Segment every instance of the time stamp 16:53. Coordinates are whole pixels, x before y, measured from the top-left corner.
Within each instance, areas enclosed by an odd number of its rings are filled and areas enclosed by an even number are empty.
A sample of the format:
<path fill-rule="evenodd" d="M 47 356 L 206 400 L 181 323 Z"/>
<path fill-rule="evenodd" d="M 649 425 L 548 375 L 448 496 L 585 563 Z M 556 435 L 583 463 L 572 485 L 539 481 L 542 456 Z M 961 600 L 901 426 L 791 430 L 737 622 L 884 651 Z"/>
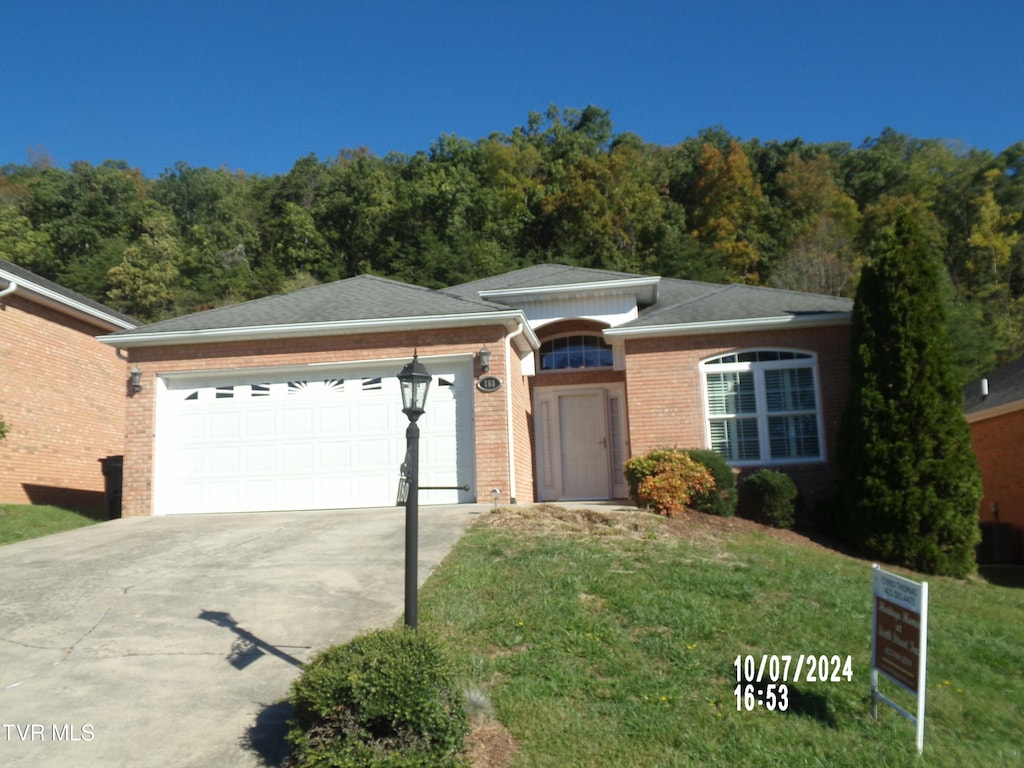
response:
<path fill-rule="evenodd" d="M 737 684 L 733 691 L 736 698 L 737 711 L 750 711 L 762 706 L 771 711 L 787 711 L 790 704 L 790 692 L 789 683 L 810 682 L 852 682 L 852 656 L 801 654 L 782 654 L 778 655 L 762 655 L 759 662 L 753 655 L 737 655 L 733 663 Z"/>

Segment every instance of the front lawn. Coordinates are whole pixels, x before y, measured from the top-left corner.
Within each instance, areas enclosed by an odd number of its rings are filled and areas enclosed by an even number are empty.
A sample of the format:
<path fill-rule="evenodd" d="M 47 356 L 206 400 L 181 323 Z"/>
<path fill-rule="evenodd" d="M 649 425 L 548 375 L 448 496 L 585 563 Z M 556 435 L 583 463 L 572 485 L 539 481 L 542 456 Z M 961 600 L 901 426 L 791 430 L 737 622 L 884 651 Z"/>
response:
<path fill-rule="evenodd" d="M 930 578 L 929 661 L 924 759 L 917 758 L 912 725 L 884 706 L 877 722 L 870 719 L 869 670 L 872 586 L 872 564 L 831 551 L 792 533 L 765 529 L 743 520 L 699 515 L 670 521 L 640 513 L 583 513 L 540 507 L 540 512 L 503 510 L 480 519 L 432 575 L 420 594 L 420 629 L 440 635 L 460 661 L 466 684 L 487 693 L 506 732 L 503 754 L 517 752 L 510 766 L 631 766 L 943 766 L 1024 764 L 1024 647 L 1018 631 L 1024 624 L 1024 591 L 983 581 Z M 852 681 L 789 683 L 787 712 L 736 706 L 736 656 L 786 655 L 850 656 Z M 913 698 L 889 684 L 882 691 L 912 710 Z"/>
<path fill-rule="evenodd" d="M 47 535 L 94 524 L 97 520 L 79 513 L 52 506 L 42 505 L 22 505 L 0 504 L 0 545 Z"/>

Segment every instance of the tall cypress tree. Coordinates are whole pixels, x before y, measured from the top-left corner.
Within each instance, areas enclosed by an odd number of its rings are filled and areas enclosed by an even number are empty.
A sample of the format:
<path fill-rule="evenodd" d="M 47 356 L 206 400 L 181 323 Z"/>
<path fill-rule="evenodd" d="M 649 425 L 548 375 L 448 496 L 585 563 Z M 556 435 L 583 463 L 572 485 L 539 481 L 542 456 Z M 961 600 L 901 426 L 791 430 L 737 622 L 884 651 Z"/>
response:
<path fill-rule="evenodd" d="M 940 293 L 938 258 L 919 220 L 907 209 L 899 209 L 889 226 L 881 227 L 871 247 L 855 299 L 852 328 L 851 393 L 843 418 L 840 446 L 842 503 L 841 522 L 846 536 L 870 556 L 927 573 L 963 576 L 975 570 L 975 548 L 980 538 L 978 510 L 982 496 L 981 477 L 963 412 L 963 395 L 953 367 L 952 347 Z"/>

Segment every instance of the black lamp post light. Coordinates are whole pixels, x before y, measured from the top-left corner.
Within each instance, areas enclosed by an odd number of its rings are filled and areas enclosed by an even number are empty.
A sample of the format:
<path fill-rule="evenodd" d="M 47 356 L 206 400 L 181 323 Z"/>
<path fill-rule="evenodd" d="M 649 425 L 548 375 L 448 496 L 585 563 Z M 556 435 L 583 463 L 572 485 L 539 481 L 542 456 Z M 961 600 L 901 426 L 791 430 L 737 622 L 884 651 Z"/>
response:
<path fill-rule="evenodd" d="M 405 625 L 413 629 L 417 626 L 418 612 L 417 597 L 418 519 L 419 462 L 418 457 L 419 435 L 418 419 L 424 413 L 427 395 L 431 381 L 431 376 L 423 364 L 418 361 L 418 355 L 414 352 L 414 359 L 404 366 L 398 376 L 401 386 L 403 410 L 409 420 L 406 436 L 407 440 L 406 469 L 408 488 L 405 505 L 406 513 L 405 558 Z"/>

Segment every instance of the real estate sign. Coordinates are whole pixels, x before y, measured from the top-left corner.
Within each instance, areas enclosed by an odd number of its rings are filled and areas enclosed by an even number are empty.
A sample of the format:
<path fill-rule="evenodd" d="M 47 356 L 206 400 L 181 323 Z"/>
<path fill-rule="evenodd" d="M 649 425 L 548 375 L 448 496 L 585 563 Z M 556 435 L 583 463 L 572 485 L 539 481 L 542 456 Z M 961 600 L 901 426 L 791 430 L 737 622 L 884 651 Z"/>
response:
<path fill-rule="evenodd" d="M 923 738 L 926 670 L 928 583 L 920 583 L 885 571 L 874 565 L 872 651 L 871 672 L 872 716 L 877 719 L 877 705 L 880 700 L 917 725 L 917 745 L 919 753 L 923 751 Z M 917 710 L 916 717 L 880 693 L 878 686 L 879 673 L 917 697 Z"/>

